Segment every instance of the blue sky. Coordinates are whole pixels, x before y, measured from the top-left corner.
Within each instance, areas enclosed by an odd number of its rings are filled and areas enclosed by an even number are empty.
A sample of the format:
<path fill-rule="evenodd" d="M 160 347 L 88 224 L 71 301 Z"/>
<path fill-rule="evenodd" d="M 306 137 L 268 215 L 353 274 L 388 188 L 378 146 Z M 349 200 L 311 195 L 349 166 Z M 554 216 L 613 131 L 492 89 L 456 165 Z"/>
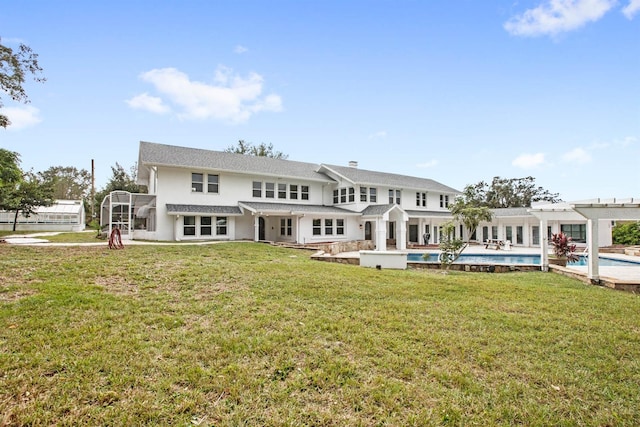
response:
<path fill-rule="evenodd" d="M 355 159 L 361 168 L 431 178 L 458 189 L 497 176 L 508 178 L 534 176 L 537 183 L 568 201 L 599 197 L 640 198 L 640 0 L 424 1 L 58 1 L 4 1 L 0 13 L 0 36 L 4 45 L 16 48 L 21 41 L 38 53 L 47 83 L 27 82 L 31 104 L 16 104 L 3 94 L 4 110 L 14 124 L 0 133 L 0 147 L 21 153 L 23 170 L 43 171 L 51 166 L 73 166 L 89 170 L 95 159 L 97 189 L 105 185 L 116 162 L 128 169 L 136 163 L 139 140 L 224 151 L 241 139 L 254 143 L 271 143 L 292 160 L 343 165 Z"/>

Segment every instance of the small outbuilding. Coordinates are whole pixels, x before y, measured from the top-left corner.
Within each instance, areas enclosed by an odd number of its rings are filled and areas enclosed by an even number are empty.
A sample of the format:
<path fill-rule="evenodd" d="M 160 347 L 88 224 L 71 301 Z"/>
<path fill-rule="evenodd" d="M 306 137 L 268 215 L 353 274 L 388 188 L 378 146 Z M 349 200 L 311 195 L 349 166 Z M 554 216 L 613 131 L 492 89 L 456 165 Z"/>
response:
<path fill-rule="evenodd" d="M 35 209 L 35 213 L 29 216 L 19 213 L 17 218 L 16 231 L 56 231 L 75 232 L 85 230 L 85 212 L 83 200 L 55 200 L 53 204 L 49 206 L 41 206 Z M 13 230 L 14 222 L 16 220 L 15 211 L 8 211 L 0 210 L 0 230 Z"/>

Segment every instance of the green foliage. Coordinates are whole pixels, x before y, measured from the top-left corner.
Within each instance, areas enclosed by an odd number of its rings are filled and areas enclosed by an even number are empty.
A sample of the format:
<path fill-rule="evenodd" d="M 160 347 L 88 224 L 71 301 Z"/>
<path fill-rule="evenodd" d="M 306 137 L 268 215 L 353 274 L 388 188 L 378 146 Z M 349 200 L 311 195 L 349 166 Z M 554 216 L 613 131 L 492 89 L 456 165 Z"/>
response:
<path fill-rule="evenodd" d="M 485 206 L 479 206 L 472 200 L 467 200 L 463 197 L 456 198 L 456 199 L 449 209 L 453 215 L 454 220 L 462 222 L 467 229 L 469 238 L 473 235 L 479 224 L 483 221 L 489 222 L 493 219 L 493 214 L 489 208 Z"/>
<path fill-rule="evenodd" d="M 29 172 L 24 174 L 20 181 L 11 185 L 6 185 L 0 189 L 0 208 L 9 211 L 14 211 L 15 215 L 13 229 L 15 232 L 16 228 L 18 215 L 21 214 L 28 217 L 34 213 L 36 208 L 40 206 L 48 206 L 52 204 L 54 200 L 52 187 L 43 182 L 34 174 Z"/>
<path fill-rule="evenodd" d="M 116 165 L 111 167 L 112 171 L 112 176 L 109 180 L 104 188 L 95 194 L 95 203 L 99 206 L 107 195 L 113 191 L 117 191 L 120 190 L 132 193 L 145 193 L 147 190 L 145 186 L 141 186 L 136 183 L 136 171 L 137 165 L 132 166 L 128 173 L 120 164 L 116 162 Z M 96 209 L 97 212 L 100 209 Z"/>
<path fill-rule="evenodd" d="M 441 252 L 439 255 L 439 260 L 444 268 L 448 270 L 451 264 L 457 260 L 466 246 L 465 242 L 461 239 L 454 237 L 455 231 L 455 224 L 453 221 L 449 221 L 441 225 L 442 237 L 439 246 Z"/>
<path fill-rule="evenodd" d="M 13 185 L 22 179 L 22 171 L 19 166 L 20 162 L 20 155 L 15 152 L 0 148 L 0 192 L 3 187 Z"/>
<path fill-rule="evenodd" d="M 636 222 L 631 222 L 619 223 L 615 225 L 612 231 L 613 242 L 614 244 L 629 245 L 640 245 L 640 221 Z"/>
<path fill-rule="evenodd" d="M 17 102 L 28 103 L 29 99 L 23 87 L 25 80 L 27 74 L 32 74 L 36 82 L 43 82 L 47 79 L 38 76 L 43 71 L 37 62 L 38 55 L 34 53 L 31 48 L 21 43 L 16 51 L 0 43 L 0 91 L 9 95 L 11 99 Z M 0 127 L 7 128 L 11 123 L 7 116 L 0 114 Z M 4 105 L 0 97 L 0 109 Z"/>
<path fill-rule="evenodd" d="M 239 140 L 237 146 L 231 146 L 224 150 L 226 152 L 239 154 L 243 154 L 262 157 L 267 157 L 286 160 L 288 156 L 279 151 L 275 151 L 272 143 L 269 144 L 261 143 L 257 145 L 253 145 L 252 143 L 248 143 L 243 140 Z"/>
<path fill-rule="evenodd" d="M 484 206 L 492 208 L 530 207 L 533 202 L 545 201 L 553 203 L 560 201 L 558 193 L 552 193 L 540 186 L 536 186 L 534 177 L 530 177 L 506 179 L 498 177 L 494 177 L 490 185 L 483 181 L 473 185 L 466 186 L 463 192 L 464 198 L 468 203 L 477 206 Z"/>
<path fill-rule="evenodd" d="M 50 168 L 45 171 L 37 173 L 41 180 L 52 187 L 54 198 L 64 200 L 83 200 L 90 197 L 91 187 L 91 175 L 87 170 L 83 169 L 79 170 L 74 167 L 55 166 Z"/>

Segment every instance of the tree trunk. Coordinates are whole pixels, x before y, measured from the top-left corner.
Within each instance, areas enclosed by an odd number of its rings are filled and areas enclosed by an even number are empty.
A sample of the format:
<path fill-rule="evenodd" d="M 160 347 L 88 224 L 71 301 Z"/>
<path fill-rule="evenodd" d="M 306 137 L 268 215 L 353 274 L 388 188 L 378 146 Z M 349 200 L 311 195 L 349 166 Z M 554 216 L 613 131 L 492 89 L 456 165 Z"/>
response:
<path fill-rule="evenodd" d="M 19 209 L 16 209 L 15 216 L 14 215 L 13 231 L 15 232 L 16 230 L 17 220 L 19 212 Z"/>

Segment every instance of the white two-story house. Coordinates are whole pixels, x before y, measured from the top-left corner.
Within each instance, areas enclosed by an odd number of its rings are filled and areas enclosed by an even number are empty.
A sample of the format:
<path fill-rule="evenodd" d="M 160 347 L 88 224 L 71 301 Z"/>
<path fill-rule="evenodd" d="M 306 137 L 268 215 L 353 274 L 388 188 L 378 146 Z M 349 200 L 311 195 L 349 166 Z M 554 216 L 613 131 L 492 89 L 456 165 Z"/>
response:
<path fill-rule="evenodd" d="M 309 163 L 145 142 L 140 142 L 136 183 L 147 187 L 148 194 L 112 193 L 104 200 L 101 211 L 101 223 L 110 228 L 119 228 L 124 238 L 169 241 L 200 240 L 243 240 L 285 242 L 304 244 L 362 240 L 372 241 L 377 250 L 404 249 L 413 244 L 439 244 L 441 224 L 452 219 L 449 206 L 461 192 L 430 179 L 360 169 L 355 161 L 346 166 Z M 580 215 L 556 204 L 544 209 L 563 212 L 546 219 L 543 231 L 540 219 L 527 208 L 495 209 L 492 221 L 482 223 L 471 236 L 460 223 L 456 228 L 456 237 L 483 243 L 491 238 L 509 241 L 512 246 L 538 247 L 554 233 L 563 232 L 571 236 L 577 243 L 586 242 L 587 220 Z M 600 246 L 611 245 L 612 221 L 600 220 Z"/>
<path fill-rule="evenodd" d="M 148 187 L 148 194 L 112 193 L 103 203 L 102 222 L 121 229 L 124 238 L 155 240 L 243 240 L 288 242 L 301 244 L 358 240 L 371 240 L 377 249 L 384 250 L 390 246 L 403 250 L 409 242 L 424 243 L 426 236 L 430 243 L 437 243 L 440 225 L 451 218 L 448 207 L 459 191 L 429 179 L 359 169 L 354 161 L 348 166 L 326 165 L 151 143 L 140 142 L 136 183 Z"/>

